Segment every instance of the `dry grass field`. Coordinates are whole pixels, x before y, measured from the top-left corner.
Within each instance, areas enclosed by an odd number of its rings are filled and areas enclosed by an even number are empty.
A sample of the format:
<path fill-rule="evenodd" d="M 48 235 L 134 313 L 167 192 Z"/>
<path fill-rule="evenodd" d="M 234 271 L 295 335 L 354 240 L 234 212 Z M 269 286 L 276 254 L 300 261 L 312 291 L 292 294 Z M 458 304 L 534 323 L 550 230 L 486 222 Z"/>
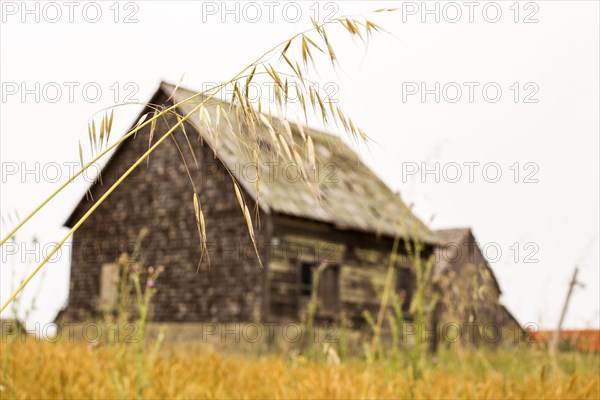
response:
<path fill-rule="evenodd" d="M 150 104 L 134 126 L 122 136 L 111 135 L 116 110 L 120 112 L 120 104 L 98 110 L 87 122 L 87 135 L 83 134 L 78 144 L 80 169 L 74 172 L 22 219 L 15 211 L 15 218 L 2 216 L 3 237 L 0 241 L 0 245 L 21 243 L 21 228 L 71 183 L 105 161 L 124 142 L 142 135 L 143 150 L 131 161 L 128 154 L 122 161 L 124 168 L 118 171 L 112 180 L 96 180 L 104 187 L 95 191 L 96 186 L 91 186 L 84 200 L 93 199 L 93 203 L 81 203 L 66 223 L 69 229 L 59 241 L 52 242 L 51 251 L 44 247 L 44 256 L 30 265 L 27 257 L 25 268 L 26 273 L 9 293 L 4 293 L 0 313 L 13 306 L 12 316 L 26 322 L 29 311 L 23 317 L 18 311 L 22 309 L 17 305 L 22 291 L 39 275 L 43 282 L 43 275 L 61 248 L 71 240 L 78 240 L 72 251 L 84 249 L 89 243 L 98 253 L 93 263 L 88 264 L 83 250 L 80 259 L 71 257 L 74 266 L 71 270 L 70 287 L 87 291 L 78 296 L 70 295 L 70 306 L 76 311 L 89 311 L 98 324 L 137 324 L 133 343 L 62 339 L 39 339 L 19 332 L 9 335 L 0 328 L 0 399 L 181 399 L 198 398 L 221 399 L 375 399 L 600 399 L 600 353 L 583 351 L 594 350 L 590 347 L 561 348 L 557 353 L 550 353 L 545 348 L 527 343 L 478 347 L 441 345 L 434 354 L 425 340 L 417 340 L 415 335 L 412 342 L 399 342 L 400 333 L 405 320 L 412 321 L 415 326 L 425 328 L 435 326 L 431 321 L 437 321 L 439 304 L 445 315 L 463 323 L 487 319 L 496 322 L 495 318 L 487 318 L 489 310 L 498 310 L 501 291 L 497 282 L 489 278 L 492 268 L 481 268 L 488 278 L 473 273 L 461 278 L 435 274 L 435 247 L 449 247 L 450 242 L 434 243 L 434 236 L 418 218 L 404 218 L 412 213 L 411 206 L 404 205 L 400 197 L 373 174 L 362 173 L 362 163 L 355 162 L 349 146 L 347 155 L 340 140 L 338 150 L 316 130 L 307 126 L 323 126 L 324 130 L 339 133 L 360 145 L 378 144 L 359 127 L 350 116 L 327 91 L 319 89 L 318 83 L 327 76 L 323 67 L 330 67 L 337 77 L 350 74 L 339 62 L 348 59 L 347 47 L 341 47 L 338 53 L 334 50 L 345 34 L 351 46 L 368 48 L 375 35 L 386 33 L 385 29 L 369 19 L 399 10 L 395 8 L 378 8 L 369 13 L 341 15 L 326 19 L 324 23 L 311 16 L 308 28 L 267 47 L 248 63 L 232 76 L 219 77 L 221 84 L 204 84 L 202 92 L 188 93 L 178 86 L 184 79 L 184 73 L 159 105 Z M 350 346 L 343 335 L 341 341 L 324 344 L 307 341 L 296 344 L 276 344 L 270 347 L 240 346 L 236 349 L 216 348 L 196 340 L 184 341 L 169 335 L 177 333 L 168 331 L 150 332 L 149 326 L 152 321 L 231 321 L 230 316 L 247 315 L 238 310 L 234 312 L 223 312 L 223 318 L 188 315 L 171 319 L 171 315 L 154 316 L 152 299 L 160 287 L 159 275 L 166 270 L 160 265 L 171 260 L 177 260 L 174 266 L 164 265 L 168 268 L 186 267 L 175 271 L 167 269 L 165 290 L 170 294 L 161 301 L 166 302 L 196 283 L 174 281 L 188 278 L 191 265 L 198 271 L 203 260 L 209 260 L 209 245 L 216 243 L 235 245 L 251 243 L 250 253 L 256 256 L 256 268 L 262 267 L 269 272 L 270 265 L 263 265 L 263 259 L 280 269 L 274 272 L 282 276 L 280 297 L 302 292 L 302 300 L 283 304 L 294 304 L 286 320 L 297 317 L 292 314 L 296 308 L 303 314 L 298 316 L 305 332 L 313 332 L 321 310 L 328 320 L 334 316 L 345 330 L 349 327 L 339 313 L 341 301 L 339 285 L 341 261 L 335 273 L 332 258 L 319 255 L 319 246 L 306 252 L 314 258 L 309 267 L 299 265 L 300 273 L 294 270 L 297 264 L 307 264 L 303 258 L 296 256 L 278 265 L 262 255 L 261 240 L 267 244 L 266 251 L 274 243 L 293 244 L 303 251 L 313 240 L 327 244 L 331 225 L 333 247 L 339 247 L 341 252 L 364 253 L 361 257 L 369 262 L 349 263 L 351 274 L 361 274 L 360 279 L 350 280 L 347 286 L 365 286 L 350 294 L 352 309 L 365 310 L 363 315 L 369 331 Z M 218 293 L 206 294 L 216 301 L 207 303 L 206 309 L 232 304 L 238 309 L 252 297 L 260 300 L 259 295 L 270 308 L 266 300 L 273 292 L 265 282 L 245 293 L 246 286 L 236 286 L 240 276 L 248 273 L 249 260 L 240 263 L 223 263 L 232 273 L 225 269 L 203 282 L 211 282 L 222 275 L 227 281 Z M 267 176 L 266 169 L 257 168 L 255 177 L 248 177 L 246 184 L 233 171 L 232 165 L 267 166 L 270 177 L 272 164 L 279 165 L 279 161 L 298 167 L 298 181 L 306 184 L 306 190 L 288 191 L 280 178 L 279 186 L 262 185 L 260 175 Z M 377 99 L 384 107 L 376 110 L 378 119 L 388 105 L 398 105 L 400 94 L 391 83 L 406 78 L 404 67 L 382 80 L 364 81 L 353 76 L 352 79 L 370 87 L 381 84 L 384 90 L 377 89 Z M 312 182 L 308 175 L 323 161 L 336 168 L 346 166 L 347 175 L 357 182 L 342 180 L 343 167 L 339 182 Z M 388 254 L 388 249 L 381 250 L 379 245 L 361 248 L 360 243 L 375 232 L 384 239 L 394 238 L 386 273 L 381 275 L 381 258 Z M 180 173 L 182 182 L 190 185 L 185 197 L 189 202 L 187 210 L 179 203 L 180 197 L 171 196 L 169 192 L 175 192 L 184 185 L 168 186 L 151 185 L 156 179 L 173 179 L 171 171 Z M 198 159 L 207 160 L 206 155 L 219 161 L 219 168 L 226 172 L 227 181 L 205 181 L 206 177 L 213 174 L 200 171 Z M 258 188 L 273 198 L 266 198 L 266 214 L 279 215 L 281 230 L 269 220 L 261 223 L 268 228 L 269 236 L 259 235 L 262 213 Z M 156 233 L 141 225 L 160 215 L 160 221 L 149 225 L 159 233 L 149 242 L 148 247 L 160 245 L 155 258 L 142 256 L 142 240 L 146 235 Z M 413 39 L 393 37 L 402 44 L 398 49 L 409 55 L 416 50 L 419 57 L 431 49 L 417 46 L 428 44 L 427 40 L 410 44 Z M 109 252 L 104 253 L 112 239 L 116 240 L 115 252 L 133 247 L 132 254 L 125 254 L 105 265 Z M 156 176 L 143 175 L 144 179 L 132 174 L 145 166 L 148 175 L 154 172 L 148 168 L 151 154 L 153 162 L 164 158 L 165 166 L 156 169 Z M 258 101 L 253 100 L 251 83 L 272 88 L 268 103 L 259 95 Z M 234 205 L 222 203 L 220 191 L 210 192 L 217 186 L 229 189 Z M 340 85 L 340 92 L 356 93 L 364 103 L 376 103 L 373 98 Z M 163 244 L 185 238 L 166 258 Z M 155 153 L 157 149 L 172 139 L 174 144 L 173 153 Z M 407 287 L 399 288 L 395 276 L 399 271 L 415 278 L 399 279 L 399 283 L 410 282 Z M 435 146 L 435 156 L 446 140 L 435 142 L 438 136 L 433 136 L 426 146 Z M 187 244 L 191 234 L 196 235 L 199 252 L 193 252 Z M 334 299 L 327 308 L 318 298 L 319 293 L 325 293 Z M 360 196 L 373 198 L 353 205 L 347 204 L 348 200 Z M 438 130 L 436 126 L 428 128 L 419 121 L 417 133 Z M 137 182 L 143 190 L 133 186 L 123 187 L 121 192 L 115 192 L 127 179 L 127 183 Z M 102 212 L 114 208 L 118 213 L 101 214 L 95 219 L 89 219 L 97 211 Z M 334 289 L 326 285 L 326 275 L 336 277 Z M 68 132 L 63 125 L 48 128 L 48 132 Z M 380 301 L 379 311 L 372 314 L 370 310 L 375 300 Z M 270 206 L 274 197 L 281 195 L 279 208 Z M 208 143 L 200 153 L 191 143 Z M 129 124 L 127 115 L 118 113 L 119 122 Z M 262 282 L 262 272 L 246 282 Z M 113 203 L 98 209 L 114 192 Z M 536 299 L 534 289 L 528 289 L 532 300 L 543 301 L 543 296 Z M 329 158 L 335 149 L 341 152 L 339 160 Z M 155 190 L 165 190 L 165 205 Z M 320 291 L 319 275 L 323 272 L 323 287 L 328 291 Z M 193 297 L 204 291 L 203 286 L 199 290 L 185 294 Z M 133 242 L 133 232 L 141 228 L 138 240 Z M 216 52 L 211 59 L 227 63 Z M 186 229 L 181 236 L 173 235 L 181 226 Z M 141 210 L 129 216 L 132 204 Z M 90 274 L 89 268 L 103 268 L 96 274 Z M 506 327 L 499 322 L 496 326 L 501 334 Z M 103 271 L 113 270 L 114 276 L 104 276 Z M 287 277 L 305 274 L 311 279 Z M 245 43 L 250 43 L 251 36 L 239 38 Z M 224 246 L 219 245 L 222 257 L 226 259 Z M 225 292 L 234 287 L 237 297 Z M 468 124 L 461 122 L 457 129 L 463 130 Z M 414 127 L 407 125 L 407 139 Z M 526 283 L 525 275 L 514 278 Z M 321 207 L 321 198 L 325 198 L 327 207 Z M 346 240 L 355 231 L 361 235 Z M 178 307 L 168 307 L 166 313 L 171 313 Z M 362 183 L 373 181 L 376 185 L 364 185 L 364 191 Z M 446 298 L 439 293 L 451 293 L 452 297 Z M 395 129 L 398 115 L 392 115 Z M 200 263 L 196 265 L 195 255 L 200 255 Z M 230 154 L 232 158 L 225 160 L 222 154 Z M 486 56 L 468 50 L 482 59 Z M 388 51 L 385 64 L 390 56 L 397 55 Z M 119 231 L 111 229 L 116 225 L 124 229 Z M 478 266 L 471 259 L 469 268 Z M 365 114 L 369 113 L 369 107 L 360 110 Z M 326 188 L 325 183 L 340 184 Z M 103 75 L 97 78 L 105 81 L 108 75 Z M 52 295 L 56 297 L 56 288 L 52 286 Z M 476 133 L 480 130 L 477 124 L 473 124 Z M 234 215 L 240 219 L 230 218 L 229 211 Z M 453 49 L 444 48 L 444 55 Z M 366 121 L 365 116 L 359 114 L 359 119 Z M 504 46 L 506 39 L 504 34 L 501 42 Z M 222 223 L 222 229 L 212 229 Z M 77 299 L 87 299 L 77 305 Z M 110 54 L 101 49 L 100 55 Z M 306 220 L 309 228 L 304 234 Z M 166 36 L 167 43 L 175 42 Z M 327 161 L 338 160 L 340 165 Z M 216 36 L 210 40 L 218 44 Z M 339 204 L 339 212 L 332 211 Z M 64 119 L 53 118 L 64 124 Z M 141 207 L 137 207 L 140 202 L 147 202 Z M 172 51 L 174 58 L 180 52 Z M 144 265 L 146 259 L 160 263 L 149 262 Z M 98 306 L 93 312 L 91 304 Z M 83 319 L 76 317 L 64 321 Z M 305 197 L 311 201 L 300 202 Z M 228 102 L 219 101 L 223 96 Z M 45 193 L 47 189 L 43 187 L 40 192 Z M 102 285 L 110 289 L 102 291 Z M 219 153 L 221 146 L 226 152 Z M 582 214 L 587 222 L 589 216 Z M 520 124 L 528 129 L 529 124 Z M 358 214 L 353 222 L 353 213 Z M 113 301 L 104 301 L 110 296 Z M 178 24 L 184 26 L 185 19 Z M 280 33 L 273 29 L 273 35 Z M 182 163 L 170 168 L 176 162 Z M 3 317 L 9 318 L 8 311 Z M 188 256 L 194 260 L 183 259 Z"/>
<path fill-rule="evenodd" d="M 358 358 L 333 363 L 323 359 L 311 361 L 295 354 L 251 355 L 226 355 L 180 344 L 165 344 L 159 351 L 149 346 L 142 354 L 137 346 L 120 344 L 94 346 L 84 342 L 38 342 L 27 340 L 2 343 L 2 373 L 0 385 L 0 398 L 6 399 L 71 398 L 294 398 L 406 398 L 529 399 L 600 399 L 599 355 L 595 354 L 561 353 L 554 362 L 542 350 L 528 349 L 497 351 L 472 351 L 443 350 L 435 360 L 429 358 L 420 377 L 414 379 L 409 363 L 395 363 L 387 359 L 368 362 Z"/>

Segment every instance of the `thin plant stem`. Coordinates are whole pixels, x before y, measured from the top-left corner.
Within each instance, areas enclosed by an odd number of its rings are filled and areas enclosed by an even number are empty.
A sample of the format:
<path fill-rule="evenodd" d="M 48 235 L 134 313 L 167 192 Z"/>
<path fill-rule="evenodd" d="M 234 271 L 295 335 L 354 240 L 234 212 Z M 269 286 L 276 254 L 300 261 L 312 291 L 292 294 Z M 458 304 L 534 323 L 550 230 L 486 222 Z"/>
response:
<path fill-rule="evenodd" d="M 0 243 L 0 247 L 3 245 L 17 232 L 35 215 L 44 207 L 70 183 L 78 177 L 88 168 L 118 145 L 141 129 L 167 113 L 174 110 L 180 106 L 204 94 L 206 91 L 196 93 L 196 94 L 169 107 L 153 116 L 137 126 L 115 143 L 109 147 L 95 158 L 84 166 L 75 174 L 58 188 L 32 211 L 3 238 Z M 355 15 L 347 15 L 318 24 L 313 22 L 314 26 L 311 28 L 298 33 L 289 38 L 278 43 L 248 65 L 227 82 L 216 87 L 221 88 L 236 81 L 244 77 L 244 72 L 257 65 L 270 59 L 273 55 L 267 58 L 266 57 L 280 47 L 287 44 L 309 32 L 317 30 L 316 26 L 320 29 L 326 25 L 340 22 L 348 18 L 351 18 Z M 378 11 L 374 11 L 363 15 L 374 13 Z M 211 90 L 216 88 L 206 89 Z"/>
<path fill-rule="evenodd" d="M 208 100 L 215 94 L 213 94 L 199 104 L 189 113 L 182 118 L 136 161 L 91 207 L 78 221 L 64 237 L 25 280 L 21 284 L 17 289 L 2 306 L 0 313 L 6 308 L 42 268 L 64 244 L 68 239 L 90 216 L 131 173 L 165 140 L 195 112 Z"/>
<path fill-rule="evenodd" d="M 374 335 L 371 342 L 370 351 L 370 359 L 372 360 L 375 354 L 375 352 L 379 344 L 380 337 L 380 333 L 392 288 L 393 280 L 395 274 L 394 271 L 400 239 L 400 235 L 396 233 L 394 240 L 392 251 L 390 257 L 382 299 L 378 313 L 376 322 Z"/>
<path fill-rule="evenodd" d="M 194 113 L 200 109 L 204 104 L 222 90 L 222 88 L 237 81 L 245 72 L 254 66 L 254 70 L 250 73 L 249 81 L 253 76 L 257 66 L 264 63 L 274 55 L 264 58 L 282 46 L 287 46 L 281 53 L 282 57 L 293 40 L 299 37 L 305 38 L 304 34 L 311 31 L 317 31 L 326 39 L 322 27 L 327 24 L 345 21 L 349 24 L 348 17 L 341 17 L 318 25 L 312 18 L 313 27 L 297 34 L 286 40 L 280 42 L 264 53 L 249 65 L 244 68 L 228 81 L 209 90 L 215 91 L 205 98 L 186 115 L 178 119 L 177 123 L 168 131 L 133 164 L 91 207 L 70 230 L 58 244 L 23 282 L 2 306 L 0 313 L 8 306 L 49 260 L 79 228 L 89 217 L 132 172 L 166 139 Z M 96 161 L 105 155 L 117 145 L 145 126 L 178 107 L 205 93 L 200 92 L 158 113 L 155 112 L 153 117 L 140 123 L 126 135 L 114 144 L 109 147 L 90 162 L 83 166 L 81 170 L 56 190 L 37 207 L 22 221 L 0 242 L 0 247 L 41 209 L 86 169 Z M 345 27 L 353 34 L 358 34 L 356 26 L 352 28 Z M 277 74 L 271 66 L 273 79 L 277 81 Z M 356 135 L 357 131 L 353 124 L 350 124 L 352 133 Z M 302 55 L 306 64 L 306 54 Z M 369 25 L 365 24 L 366 28 L 368 33 Z M 304 80 L 299 73 L 300 81 Z M 363 137 L 364 133 L 358 129 Z"/>

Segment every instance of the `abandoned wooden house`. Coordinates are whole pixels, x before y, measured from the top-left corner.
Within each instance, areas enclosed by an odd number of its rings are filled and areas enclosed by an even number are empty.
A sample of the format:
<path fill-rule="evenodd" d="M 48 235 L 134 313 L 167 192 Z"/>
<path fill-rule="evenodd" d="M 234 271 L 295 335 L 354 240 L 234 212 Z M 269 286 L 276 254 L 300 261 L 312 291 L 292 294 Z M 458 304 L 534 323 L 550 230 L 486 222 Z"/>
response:
<path fill-rule="evenodd" d="M 359 156 L 337 137 L 310 129 L 316 161 L 304 180 L 298 178 L 298 165 L 273 156 L 272 142 L 259 138 L 260 163 L 254 160 L 246 126 L 239 127 L 235 117 L 220 121 L 218 131 L 206 128 L 196 113 L 185 123 L 185 133 L 180 129 L 110 195 L 73 236 L 69 302 L 60 315 L 61 321 L 81 321 L 95 317 L 99 311 L 114 308 L 116 292 L 112 271 L 119 254 L 130 250 L 144 227 L 149 231 L 141 246 L 141 264 L 145 266 L 164 266 L 165 270 L 156 283 L 157 292 L 153 300 L 151 320 L 159 322 L 250 322 L 298 319 L 312 293 L 314 268 L 324 262 L 328 265 L 320 276 L 318 317 L 335 319 L 343 313 L 349 320 L 362 321 L 363 310 L 376 311 L 379 306 L 394 238 L 400 232 L 403 238 L 399 247 L 404 254 L 398 260 L 397 289 L 409 293 L 414 286 L 414 278 L 405 244 L 421 243 L 423 258 L 433 255 L 436 237 L 380 179 L 360 161 Z M 65 224 L 71 228 L 123 172 L 133 163 L 177 121 L 177 115 L 170 113 L 158 122 L 152 139 L 148 126 L 121 144 L 103 168 L 101 180 L 89 187 L 90 201 L 84 196 Z M 191 97 L 194 92 L 162 83 L 149 104 L 169 106 Z M 206 227 L 206 253 L 200 266 L 201 252 L 191 181 L 197 189 Z M 234 179 L 251 213 L 260 261 L 256 255 L 245 219 L 234 191 Z M 302 134 L 295 124 L 290 124 L 292 133 L 289 143 L 305 158 Z M 230 104 L 210 99 L 205 108 L 215 123 L 219 104 L 227 111 Z M 178 107 L 181 115 L 189 113 L 199 100 L 193 100 Z M 153 112 L 148 106 L 142 113 Z"/>
<path fill-rule="evenodd" d="M 439 298 L 434 318 L 436 323 L 441 326 L 457 323 L 461 324 L 461 343 L 496 342 L 496 337 L 510 340 L 518 337 L 524 333 L 521 326 L 514 317 L 500 302 L 501 290 L 497 280 L 476 239 L 470 228 L 456 228 L 433 231 L 439 241 L 436 247 L 436 261 L 434 265 L 433 278 Z M 473 328 L 471 333 L 466 329 L 465 324 L 469 324 Z"/>

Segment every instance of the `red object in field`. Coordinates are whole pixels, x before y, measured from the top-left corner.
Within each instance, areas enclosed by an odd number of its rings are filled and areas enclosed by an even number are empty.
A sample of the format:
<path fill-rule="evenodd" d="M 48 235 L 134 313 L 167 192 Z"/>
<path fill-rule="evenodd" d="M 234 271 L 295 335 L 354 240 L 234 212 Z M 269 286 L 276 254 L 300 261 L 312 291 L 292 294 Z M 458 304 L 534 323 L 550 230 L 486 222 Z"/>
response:
<path fill-rule="evenodd" d="M 559 339 L 559 348 L 564 348 L 565 343 L 569 347 L 582 352 L 600 352 L 600 330 L 590 330 L 562 330 Z M 540 344 L 545 345 L 550 345 L 554 331 L 550 330 L 544 330 L 531 333 L 532 337 Z"/>

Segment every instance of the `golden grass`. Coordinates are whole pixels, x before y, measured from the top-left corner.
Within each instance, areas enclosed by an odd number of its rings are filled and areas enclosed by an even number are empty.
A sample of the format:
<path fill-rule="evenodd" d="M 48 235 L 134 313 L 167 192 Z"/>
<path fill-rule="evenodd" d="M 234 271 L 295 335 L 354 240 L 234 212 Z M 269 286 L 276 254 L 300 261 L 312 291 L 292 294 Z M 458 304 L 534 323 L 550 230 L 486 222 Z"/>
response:
<path fill-rule="evenodd" d="M 564 363 L 570 367 L 552 371 L 548 366 L 531 356 L 522 361 L 507 353 L 490 353 L 486 362 L 497 367 L 485 369 L 475 362 L 476 357 L 462 364 L 451 358 L 425 370 L 420 380 L 412 381 L 408 369 L 394 368 L 386 361 L 369 364 L 359 360 L 351 360 L 338 365 L 310 362 L 301 357 L 275 356 L 254 357 L 248 356 L 224 356 L 203 351 L 199 348 L 192 350 L 188 346 L 163 349 L 153 366 L 146 365 L 144 372 L 149 384 L 140 392 L 143 398 L 426 398 L 507 399 L 597 399 L 599 395 L 598 355 L 572 355 Z M 16 342 L 9 347 L 4 342 L 1 346 L 4 370 L 0 384 L 0 398 L 136 398 L 138 394 L 138 370 L 135 360 L 135 348 L 119 345 L 94 347 L 82 342 L 36 343 L 30 340 L 26 343 Z"/>

